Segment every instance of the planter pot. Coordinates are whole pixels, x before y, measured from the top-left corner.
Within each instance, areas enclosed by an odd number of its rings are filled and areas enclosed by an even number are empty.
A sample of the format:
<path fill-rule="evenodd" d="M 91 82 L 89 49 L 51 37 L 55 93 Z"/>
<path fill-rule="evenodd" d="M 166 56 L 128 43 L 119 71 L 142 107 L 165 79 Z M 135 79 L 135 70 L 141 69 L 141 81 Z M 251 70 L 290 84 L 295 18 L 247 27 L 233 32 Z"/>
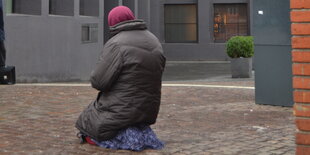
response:
<path fill-rule="evenodd" d="M 251 78 L 252 76 L 252 58 L 234 58 L 232 59 L 231 60 L 231 68 L 232 78 Z"/>

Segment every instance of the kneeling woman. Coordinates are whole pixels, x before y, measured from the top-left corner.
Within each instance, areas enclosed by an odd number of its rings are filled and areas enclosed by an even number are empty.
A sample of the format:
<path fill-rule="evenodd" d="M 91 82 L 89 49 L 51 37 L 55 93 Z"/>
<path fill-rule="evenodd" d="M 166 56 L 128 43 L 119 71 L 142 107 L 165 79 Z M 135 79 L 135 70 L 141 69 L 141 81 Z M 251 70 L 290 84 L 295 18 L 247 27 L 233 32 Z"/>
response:
<path fill-rule="evenodd" d="M 140 151 L 144 149 L 159 149 L 163 148 L 163 144 L 156 136 L 150 127 L 150 125 L 155 123 L 159 111 L 161 95 L 161 89 L 162 75 L 165 64 L 165 58 L 163 55 L 163 50 L 161 45 L 157 38 L 151 33 L 147 29 L 145 22 L 136 19 L 130 9 L 124 6 L 118 6 L 110 11 L 108 18 L 111 37 L 104 47 L 96 67 L 91 74 L 91 86 L 99 91 L 97 98 L 83 111 L 76 122 L 76 126 L 80 132 L 79 137 L 87 142 L 107 148 Z"/>

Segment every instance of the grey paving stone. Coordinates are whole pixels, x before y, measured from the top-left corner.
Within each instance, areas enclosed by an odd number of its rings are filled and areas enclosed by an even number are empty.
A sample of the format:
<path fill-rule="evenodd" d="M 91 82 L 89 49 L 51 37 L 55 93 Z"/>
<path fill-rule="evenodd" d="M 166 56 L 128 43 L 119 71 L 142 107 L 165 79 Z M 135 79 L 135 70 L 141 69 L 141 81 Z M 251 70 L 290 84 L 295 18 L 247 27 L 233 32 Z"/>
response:
<path fill-rule="evenodd" d="M 0 142 L 0 154 L 63 154 L 67 155 L 100 154 L 148 154 L 152 155 L 171 154 L 200 154 L 204 155 L 215 154 L 236 154 L 240 155 L 259 154 L 295 154 L 294 136 L 295 130 L 294 118 L 291 108 L 261 105 L 254 104 L 254 90 L 242 89 L 209 88 L 189 87 L 163 87 L 162 92 L 162 104 L 158 118 L 157 123 L 152 126 L 157 135 L 162 141 L 166 142 L 166 147 L 162 150 L 146 150 L 142 152 L 134 152 L 122 150 L 111 150 L 85 144 L 81 145 L 75 135 L 77 131 L 74 126 L 75 121 L 82 110 L 96 97 L 97 91 L 89 87 L 60 87 L 38 86 L 14 86 L 0 85 L 0 136 L 2 139 Z M 230 85 L 253 86 L 253 82 L 246 81 L 206 82 L 200 81 L 198 82 L 184 82 L 182 83 L 217 85 Z"/>

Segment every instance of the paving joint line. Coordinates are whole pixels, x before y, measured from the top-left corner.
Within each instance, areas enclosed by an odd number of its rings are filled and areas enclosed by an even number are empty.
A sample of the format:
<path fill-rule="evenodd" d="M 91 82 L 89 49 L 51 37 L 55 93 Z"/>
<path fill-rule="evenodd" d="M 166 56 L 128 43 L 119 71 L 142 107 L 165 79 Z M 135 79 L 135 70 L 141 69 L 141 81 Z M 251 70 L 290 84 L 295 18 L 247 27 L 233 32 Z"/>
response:
<path fill-rule="evenodd" d="M 254 90 L 255 88 L 256 87 L 240 86 L 222 85 L 216 85 L 198 84 L 162 84 L 163 87 L 192 87 L 209 88 L 219 88 L 236 89 L 247 89 Z M 17 84 L 14 86 L 41 86 L 58 87 L 91 87 L 91 84 L 78 84 L 60 83 L 33 83 L 31 84 Z"/>

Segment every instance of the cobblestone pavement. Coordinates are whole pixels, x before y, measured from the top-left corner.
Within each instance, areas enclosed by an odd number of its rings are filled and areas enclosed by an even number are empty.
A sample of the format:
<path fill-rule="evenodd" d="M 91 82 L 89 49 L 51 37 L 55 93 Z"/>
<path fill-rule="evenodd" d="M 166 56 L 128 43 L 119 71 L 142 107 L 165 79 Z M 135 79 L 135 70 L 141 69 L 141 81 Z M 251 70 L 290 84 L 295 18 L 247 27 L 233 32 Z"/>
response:
<path fill-rule="evenodd" d="M 0 85 L 0 154 L 3 155 L 19 155 L 38 154 L 50 155 L 91 154 L 95 155 L 104 154 L 169 154 L 234 155 L 249 155 L 253 154 L 270 155 L 276 154 L 293 155 L 295 152 L 294 135 L 295 129 L 292 108 L 261 105 L 254 104 L 254 90 L 249 89 L 225 88 L 191 87 L 177 87 L 165 86 L 162 90 L 162 103 L 160 113 L 156 124 L 152 126 L 157 135 L 166 145 L 163 150 L 146 150 L 142 152 L 135 152 L 120 150 L 111 150 L 85 144 L 81 145 L 75 135 L 77 131 L 74 127 L 75 121 L 80 113 L 96 96 L 97 92 L 89 86 L 34 86 L 16 85 L 12 86 Z M 231 82 L 197 82 L 198 84 L 219 85 L 232 85 L 253 87 L 253 82 Z M 189 82 L 187 83 L 194 84 L 195 82 Z"/>

